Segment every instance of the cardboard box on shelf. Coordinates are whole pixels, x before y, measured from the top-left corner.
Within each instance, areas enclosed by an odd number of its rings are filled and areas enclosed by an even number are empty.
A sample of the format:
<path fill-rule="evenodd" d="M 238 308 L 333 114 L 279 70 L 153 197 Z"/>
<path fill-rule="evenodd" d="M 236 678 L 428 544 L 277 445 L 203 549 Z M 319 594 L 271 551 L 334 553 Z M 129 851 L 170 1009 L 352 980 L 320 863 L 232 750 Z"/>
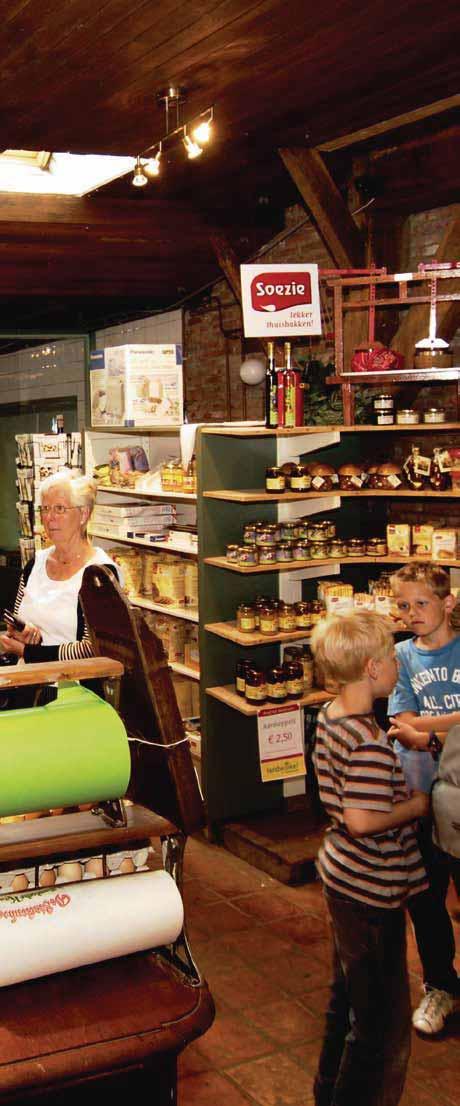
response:
<path fill-rule="evenodd" d="M 189 718 L 193 715 L 192 694 L 192 680 L 186 677 L 173 673 L 172 678 L 177 701 L 180 714 L 182 718 Z"/>
<path fill-rule="evenodd" d="M 457 531 L 454 529 L 434 529 L 432 537 L 432 556 L 433 560 L 438 560 L 455 559 L 457 555 Z"/>
<path fill-rule="evenodd" d="M 430 556 L 432 552 L 432 541 L 434 528 L 432 525 L 424 524 L 412 525 L 412 538 L 413 554 L 421 556 Z"/>
<path fill-rule="evenodd" d="M 158 425 L 182 425 L 183 415 L 182 346 L 174 344 L 138 344 L 108 347 L 103 352 L 103 358 L 94 356 L 90 371 L 92 426 L 125 426 L 154 427 Z"/>
<path fill-rule="evenodd" d="M 388 553 L 397 553 L 403 556 L 410 556 L 411 544 L 411 539 L 410 526 L 407 524 L 387 524 L 387 541 Z"/>

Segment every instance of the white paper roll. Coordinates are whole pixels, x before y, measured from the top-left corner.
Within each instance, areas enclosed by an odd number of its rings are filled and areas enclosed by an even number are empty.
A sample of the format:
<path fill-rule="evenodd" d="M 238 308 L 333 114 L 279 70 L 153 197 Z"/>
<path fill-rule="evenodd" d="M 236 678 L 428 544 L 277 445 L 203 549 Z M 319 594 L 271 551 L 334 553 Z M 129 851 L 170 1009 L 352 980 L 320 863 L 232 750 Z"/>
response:
<path fill-rule="evenodd" d="M 3 895 L 0 901 L 0 987 L 96 962 L 171 943 L 179 936 L 183 923 L 183 906 L 180 894 L 172 877 L 163 870 L 124 876 L 116 880 L 106 879 L 74 884 L 18 895 Z"/>

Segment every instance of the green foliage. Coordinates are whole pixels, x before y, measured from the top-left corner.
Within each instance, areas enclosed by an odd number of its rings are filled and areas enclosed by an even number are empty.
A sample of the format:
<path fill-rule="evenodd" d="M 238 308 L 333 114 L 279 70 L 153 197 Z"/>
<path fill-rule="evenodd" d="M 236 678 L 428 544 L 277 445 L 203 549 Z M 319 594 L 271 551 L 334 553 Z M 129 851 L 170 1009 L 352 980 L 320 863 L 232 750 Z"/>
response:
<path fill-rule="evenodd" d="M 306 425 L 327 425 L 343 423 L 343 410 L 341 388 L 336 385 L 326 384 L 326 378 L 335 374 L 335 365 L 331 362 L 325 363 L 317 359 L 304 360 L 299 357 L 298 362 L 302 367 L 303 382 L 306 386 L 304 394 L 304 421 Z M 355 423 L 368 423 L 372 421 L 372 407 L 373 389 L 362 387 L 355 390 Z"/>

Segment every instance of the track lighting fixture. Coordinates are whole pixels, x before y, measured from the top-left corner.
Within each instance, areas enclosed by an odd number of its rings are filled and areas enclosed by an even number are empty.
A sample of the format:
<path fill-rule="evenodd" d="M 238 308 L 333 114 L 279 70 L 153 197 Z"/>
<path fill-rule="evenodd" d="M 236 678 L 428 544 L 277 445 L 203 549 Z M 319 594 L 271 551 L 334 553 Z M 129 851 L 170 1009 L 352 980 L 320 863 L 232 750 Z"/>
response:
<path fill-rule="evenodd" d="M 139 156 L 138 155 L 136 162 L 136 167 L 135 165 L 132 181 L 133 186 L 138 187 L 144 187 L 148 182 L 148 178 L 145 174 L 144 169 Z"/>
<path fill-rule="evenodd" d="M 157 101 L 164 104 L 166 132 L 161 140 L 150 147 L 137 157 L 132 182 L 135 187 L 142 187 L 160 174 L 160 164 L 164 147 L 170 148 L 180 143 L 184 146 L 188 160 L 194 160 L 202 155 L 204 146 L 210 141 L 213 118 L 213 107 L 208 108 L 186 124 L 180 121 L 180 109 L 185 100 L 185 91 L 172 85 L 157 96 Z M 174 110 L 176 126 L 170 130 L 170 115 Z"/>

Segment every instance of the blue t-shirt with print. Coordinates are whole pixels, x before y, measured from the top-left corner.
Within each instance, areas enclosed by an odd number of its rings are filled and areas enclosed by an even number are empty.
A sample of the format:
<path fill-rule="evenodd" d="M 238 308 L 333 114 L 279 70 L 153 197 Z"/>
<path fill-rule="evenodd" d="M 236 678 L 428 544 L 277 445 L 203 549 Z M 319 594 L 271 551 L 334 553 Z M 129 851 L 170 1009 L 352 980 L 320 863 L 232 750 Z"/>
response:
<path fill-rule="evenodd" d="M 396 647 L 399 664 L 399 674 L 397 683 L 388 703 L 388 715 L 394 715 L 409 711 L 422 715 L 438 715 L 460 710 L 460 635 L 444 646 L 430 651 L 418 647 L 412 639 L 400 642 Z M 398 741 L 394 743 L 401 762 L 408 787 L 429 791 L 438 766 L 429 752 L 405 749 Z"/>

